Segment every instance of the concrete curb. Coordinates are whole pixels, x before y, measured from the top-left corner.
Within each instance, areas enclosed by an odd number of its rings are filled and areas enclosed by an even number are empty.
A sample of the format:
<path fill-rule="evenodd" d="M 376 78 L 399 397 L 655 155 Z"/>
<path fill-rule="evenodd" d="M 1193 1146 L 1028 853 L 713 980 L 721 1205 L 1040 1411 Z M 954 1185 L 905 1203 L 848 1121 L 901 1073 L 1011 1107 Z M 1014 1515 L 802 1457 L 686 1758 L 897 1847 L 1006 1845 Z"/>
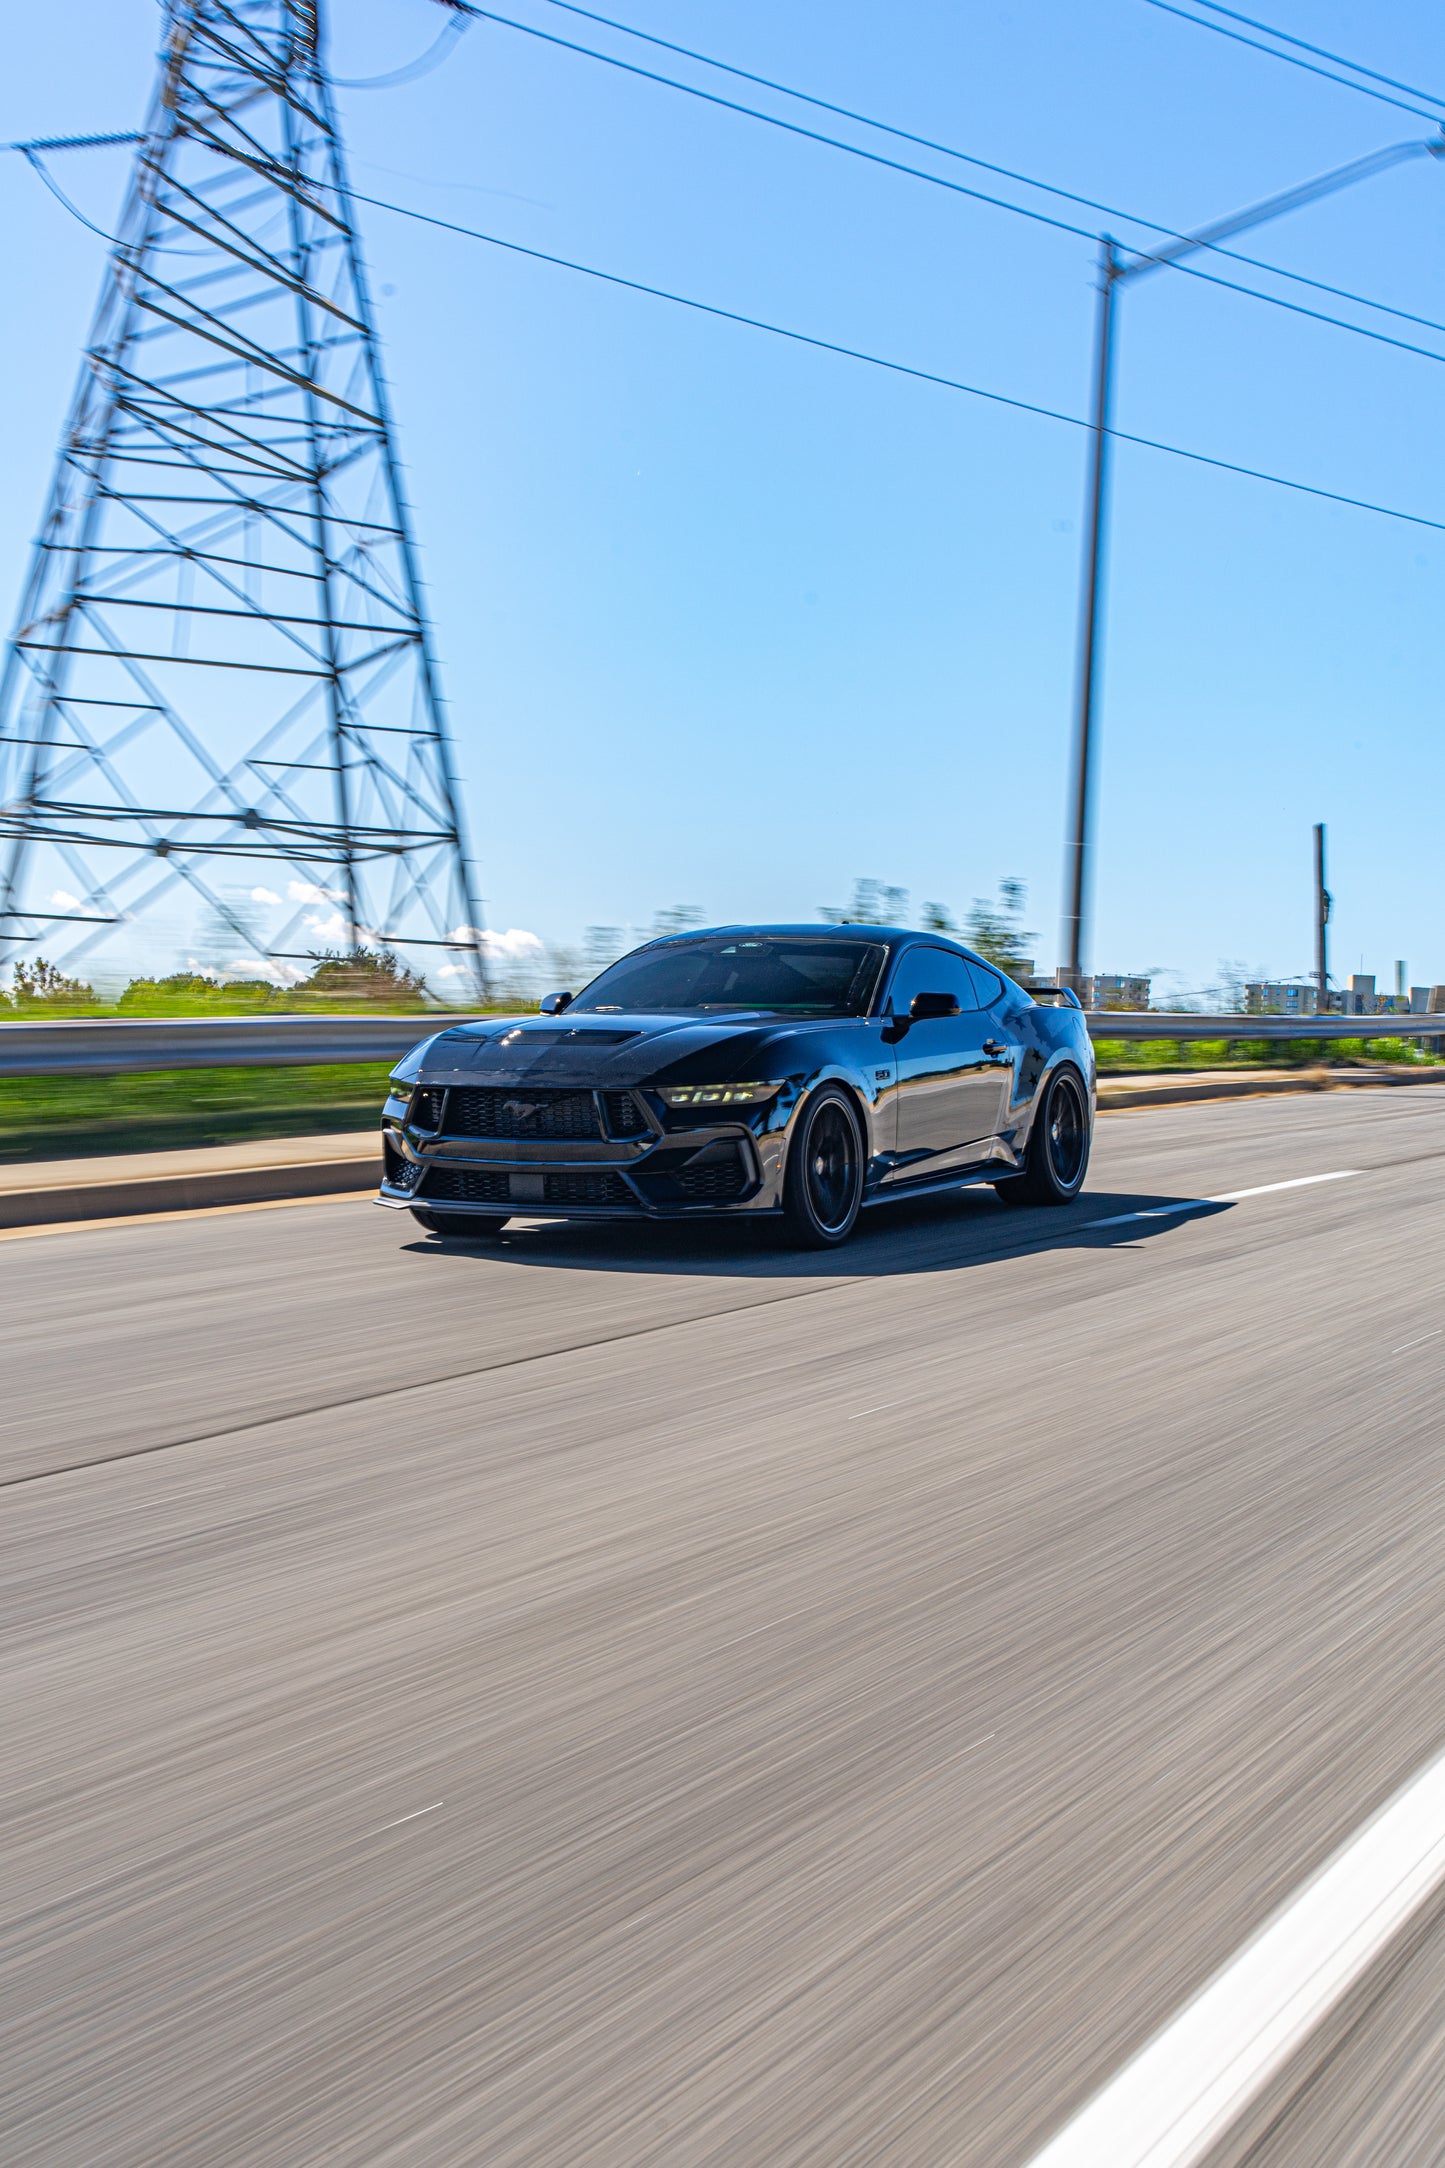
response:
<path fill-rule="evenodd" d="M 1106 1077 L 1099 1081 L 1097 1105 L 1101 1112 L 1198 1103 L 1290 1093 L 1326 1092 L 1340 1089 L 1383 1088 L 1432 1084 L 1445 1087 L 1445 1069 L 1381 1068 L 1374 1071 L 1347 1071 L 1322 1068 L 1281 1075 L 1268 1073 L 1208 1074 L 1169 1082 Z"/>
<path fill-rule="evenodd" d="M 98 1160 L 93 1178 L 77 1176 L 77 1162 L 65 1162 L 63 1179 L 46 1181 L 44 1164 L 9 1171 L 10 1178 L 0 1189 L 0 1229 L 60 1222 L 74 1222 L 370 1190 L 380 1182 L 380 1150 L 357 1154 L 353 1146 L 350 1156 L 208 1168 L 191 1165 L 184 1171 L 119 1174 L 117 1159 Z M 36 1178 L 22 1186 L 13 1178 L 22 1173 Z M 205 1156 L 195 1152 L 184 1156 L 193 1162 Z"/>

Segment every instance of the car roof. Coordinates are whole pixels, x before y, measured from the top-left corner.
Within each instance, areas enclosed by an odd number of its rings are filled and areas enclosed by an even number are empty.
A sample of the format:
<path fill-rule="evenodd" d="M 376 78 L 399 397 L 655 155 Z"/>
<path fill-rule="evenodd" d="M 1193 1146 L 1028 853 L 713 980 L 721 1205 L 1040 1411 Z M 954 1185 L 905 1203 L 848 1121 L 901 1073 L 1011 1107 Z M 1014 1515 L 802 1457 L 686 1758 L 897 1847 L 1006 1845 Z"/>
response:
<path fill-rule="evenodd" d="M 875 925 L 864 921 L 825 922 L 821 923 L 763 924 L 748 923 L 691 928 L 679 933 L 659 936 L 639 945 L 644 948 L 684 944 L 692 941 L 729 937 L 775 937 L 832 940 L 856 939 L 861 935 L 878 942 L 900 947 L 919 945 L 945 948 L 991 970 L 997 969 L 950 935 L 932 930 Z"/>
<path fill-rule="evenodd" d="M 660 935 L 641 945 L 649 947 L 724 937 L 776 937 L 822 939 L 855 939 L 862 935 L 881 942 L 896 943 L 938 939 L 950 946 L 958 946 L 946 936 L 934 936 L 911 929 L 877 925 L 861 921 L 825 922 L 819 923 L 742 923 L 690 928 L 674 934 Z"/>

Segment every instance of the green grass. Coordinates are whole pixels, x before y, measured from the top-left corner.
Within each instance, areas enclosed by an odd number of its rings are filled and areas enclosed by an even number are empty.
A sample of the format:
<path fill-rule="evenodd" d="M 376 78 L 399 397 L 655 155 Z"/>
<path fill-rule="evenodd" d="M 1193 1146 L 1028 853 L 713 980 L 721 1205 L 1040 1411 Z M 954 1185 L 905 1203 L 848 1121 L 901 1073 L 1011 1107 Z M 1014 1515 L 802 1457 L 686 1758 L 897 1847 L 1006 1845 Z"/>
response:
<path fill-rule="evenodd" d="M 1337 1066 L 1357 1067 L 1370 1062 L 1432 1064 L 1439 1059 L 1423 1051 L 1417 1041 L 1374 1036 L 1368 1039 L 1143 1041 L 1101 1039 L 1095 1043 L 1099 1071 L 1107 1074 L 1162 1070 L 1192 1070 L 1262 1067 L 1280 1069 Z"/>
<path fill-rule="evenodd" d="M 238 1067 L 102 1076 L 0 1078 L 0 1163 L 235 1143 L 248 1140 L 364 1129 L 378 1122 L 391 1063 L 273 1067 Z"/>

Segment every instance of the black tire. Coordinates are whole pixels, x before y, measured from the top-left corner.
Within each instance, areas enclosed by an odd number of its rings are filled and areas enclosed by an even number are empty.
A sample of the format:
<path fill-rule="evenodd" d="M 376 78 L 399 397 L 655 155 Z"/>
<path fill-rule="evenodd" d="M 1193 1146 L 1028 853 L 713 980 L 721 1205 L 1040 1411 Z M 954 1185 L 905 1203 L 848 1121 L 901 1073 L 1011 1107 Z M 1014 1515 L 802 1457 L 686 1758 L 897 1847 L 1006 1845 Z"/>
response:
<path fill-rule="evenodd" d="M 412 1207 L 412 1215 L 416 1222 L 426 1230 L 449 1238 L 479 1240 L 495 1237 L 508 1223 L 508 1215 L 459 1213 Z"/>
<path fill-rule="evenodd" d="M 1047 1084 L 1031 1130 L 1023 1173 L 994 1184 L 1001 1201 L 1011 1206 L 1060 1206 L 1070 1203 L 1082 1188 L 1087 1169 L 1091 1139 L 1086 1089 L 1076 1070 L 1066 1068 L 1056 1071 Z"/>
<path fill-rule="evenodd" d="M 862 1200 L 865 1169 L 864 1141 L 858 1117 L 850 1097 L 836 1085 L 823 1085 L 805 1105 L 790 1149 L 784 1183 L 784 1215 L 788 1236 L 796 1245 L 811 1248 L 833 1247 L 847 1240 L 855 1226 Z"/>

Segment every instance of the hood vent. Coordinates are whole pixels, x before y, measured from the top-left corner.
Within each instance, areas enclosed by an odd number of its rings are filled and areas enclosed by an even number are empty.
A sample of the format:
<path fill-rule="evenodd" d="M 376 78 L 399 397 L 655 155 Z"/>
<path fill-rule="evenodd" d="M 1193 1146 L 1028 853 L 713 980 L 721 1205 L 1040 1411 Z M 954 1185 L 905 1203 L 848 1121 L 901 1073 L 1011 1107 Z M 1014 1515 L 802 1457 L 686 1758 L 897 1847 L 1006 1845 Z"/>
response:
<path fill-rule="evenodd" d="M 573 1029 L 541 1028 L 522 1024 L 513 1028 L 491 1043 L 506 1045 L 520 1045 L 526 1048 L 583 1045 L 619 1045 L 642 1036 L 637 1030 L 613 1030 L 582 1027 Z"/>

